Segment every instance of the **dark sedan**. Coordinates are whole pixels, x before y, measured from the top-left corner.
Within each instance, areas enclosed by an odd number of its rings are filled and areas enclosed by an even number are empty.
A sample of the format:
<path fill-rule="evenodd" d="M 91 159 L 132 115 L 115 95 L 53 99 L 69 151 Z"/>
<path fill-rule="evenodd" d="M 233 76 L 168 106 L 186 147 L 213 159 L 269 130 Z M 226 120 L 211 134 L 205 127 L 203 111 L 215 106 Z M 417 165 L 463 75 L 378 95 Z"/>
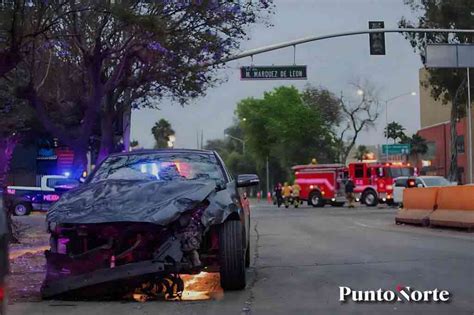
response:
<path fill-rule="evenodd" d="M 84 184 L 64 194 L 48 213 L 47 218 L 51 239 L 51 249 L 46 252 L 47 264 L 47 275 L 41 291 L 46 298 L 87 287 L 109 287 L 108 291 L 129 291 L 138 286 L 143 288 L 149 285 L 149 291 L 160 291 L 169 296 L 178 295 L 183 288 L 178 274 L 206 271 L 219 271 L 223 290 L 240 290 L 246 286 L 245 268 L 250 264 L 249 241 L 250 208 L 243 188 L 259 184 L 258 176 L 251 174 L 239 175 L 235 180 L 229 173 L 222 160 L 216 152 L 200 150 L 180 150 L 174 149 L 134 152 L 111 155 L 87 178 Z"/>

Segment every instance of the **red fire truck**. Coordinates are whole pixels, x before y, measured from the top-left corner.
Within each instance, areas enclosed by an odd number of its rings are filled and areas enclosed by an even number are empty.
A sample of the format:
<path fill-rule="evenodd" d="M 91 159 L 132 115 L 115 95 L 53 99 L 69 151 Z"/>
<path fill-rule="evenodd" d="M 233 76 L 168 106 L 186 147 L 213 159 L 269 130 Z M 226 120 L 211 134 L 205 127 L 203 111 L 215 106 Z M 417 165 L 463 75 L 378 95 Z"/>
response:
<path fill-rule="evenodd" d="M 356 199 L 367 206 L 375 206 L 380 202 L 384 202 L 389 204 L 393 202 L 393 183 L 395 178 L 402 176 L 413 176 L 416 170 L 408 164 L 392 162 L 391 163 L 371 162 L 361 162 L 359 163 L 350 163 L 347 167 L 341 164 L 337 164 L 297 165 L 292 168 L 295 172 L 295 180 L 301 187 L 300 199 L 307 201 L 309 205 L 320 207 L 328 203 L 335 206 L 340 206 L 344 204 L 345 198 L 345 183 L 349 177 L 354 181 Z"/>
<path fill-rule="evenodd" d="M 316 207 L 321 207 L 328 203 L 335 206 L 342 206 L 345 201 L 344 185 L 348 175 L 348 169 L 342 164 L 319 164 L 315 165 L 312 164 L 308 165 L 297 165 L 292 168 L 295 172 L 295 182 L 300 185 L 301 189 L 300 195 L 300 199 L 308 202 L 308 205 L 312 205 Z"/>
<path fill-rule="evenodd" d="M 355 186 L 356 199 L 368 206 L 375 206 L 380 202 L 389 204 L 393 203 L 393 185 L 395 178 L 402 176 L 415 176 L 415 170 L 409 163 L 395 162 L 374 162 L 368 162 L 352 163 L 348 165 L 349 173 L 349 177 L 353 179 Z"/>

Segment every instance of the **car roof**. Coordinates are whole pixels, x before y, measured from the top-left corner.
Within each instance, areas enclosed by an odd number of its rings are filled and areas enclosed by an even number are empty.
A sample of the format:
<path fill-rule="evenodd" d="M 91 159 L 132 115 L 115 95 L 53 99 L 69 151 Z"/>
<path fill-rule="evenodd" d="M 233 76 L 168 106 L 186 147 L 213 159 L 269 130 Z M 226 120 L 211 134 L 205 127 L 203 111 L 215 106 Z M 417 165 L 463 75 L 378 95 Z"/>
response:
<path fill-rule="evenodd" d="M 136 155 L 147 154 L 168 153 L 184 153 L 207 154 L 211 155 L 215 152 L 210 150 L 194 149 L 176 149 L 172 148 L 174 149 L 145 149 L 135 150 L 127 152 L 124 152 L 114 153 L 109 156 L 123 156 Z"/>

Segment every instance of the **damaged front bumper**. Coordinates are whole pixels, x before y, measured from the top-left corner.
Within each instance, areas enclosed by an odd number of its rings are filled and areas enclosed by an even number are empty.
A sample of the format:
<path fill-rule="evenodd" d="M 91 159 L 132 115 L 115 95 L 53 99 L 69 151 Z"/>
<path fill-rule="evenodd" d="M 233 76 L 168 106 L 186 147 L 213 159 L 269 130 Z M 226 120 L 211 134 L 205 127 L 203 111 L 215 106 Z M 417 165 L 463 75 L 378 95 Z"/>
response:
<path fill-rule="evenodd" d="M 154 259 L 145 261 L 130 263 L 114 267 L 99 269 L 89 272 L 77 275 L 60 276 L 62 270 L 54 272 L 49 271 L 48 275 L 41 289 L 42 298 L 51 298 L 72 291 L 96 285 L 110 283 L 125 280 L 133 283 L 133 280 L 140 282 L 142 278 L 151 276 L 157 280 L 171 273 L 177 274 L 183 270 L 188 270 L 192 268 L 189 264 L 181 262 L 183 255 L 180 240 L 173 238 L 166 242 L 161 246 L 158 254 Z M 71 260 L 67 255 L 53 253 L 47 251 L 45 252 L 49 267 L 58 261 Z"/>

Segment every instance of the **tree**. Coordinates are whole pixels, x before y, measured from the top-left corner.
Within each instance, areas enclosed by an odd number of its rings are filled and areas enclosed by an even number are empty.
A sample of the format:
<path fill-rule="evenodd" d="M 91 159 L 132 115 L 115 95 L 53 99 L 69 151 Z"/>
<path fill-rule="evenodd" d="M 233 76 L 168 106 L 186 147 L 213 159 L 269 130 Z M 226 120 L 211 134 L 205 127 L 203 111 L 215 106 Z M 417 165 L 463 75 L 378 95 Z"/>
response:
<path fill-rule="evenodd" d="M 235 175 L 247 173 L 259 173 L 254 157 L 247 151 L 244 154 L 243 148 L 241 143 L 227 136 L 223 139 L 216 139 L 208 140 L 204 148 L 208 150 L 215 150 L 221 156 L 230 172 L 230 173 Z M 232 125 L 225 129 L 225 134 L 234 137 L 241 139 L 245 138 L 243 131 L 237 119 L 235 119 Z"/>
<path fill-rule="evenodd" d="M 370 151 L 368 150 L 367 146 L 363 145 L 359 145 L 357 148 L 356 153 L 355 151 L 354 157 L 357 161 L 361 161 L 365 160 L 366 156 Z"/>
<path fill-rule="evenodd" d="M 155 123 L 151 130 L 153 136 L 155 140 L 155 148 L 167 148 L 168 146 L 168 141 L 170 141 L 170 136 L 171 136 L 175 135 L 175 131 L 172 128 L 171 124 L 165 119 L 160 119 L 159 121 Z"/>
<path fill-rule="evenodd" d="M 183 103 L 204 93 L 207 88 L 219 82 L 216 78 L 216 70 L 223 66 L 218 63 L 238 48 L 241 40 L 247 38 L 246 29 L 248 25 L 258 22 L 265 12 L 272 12 L 271 1 L 237 3 L 210 1 L 201 2 L 145 1 L 113 1 L 101 2 L 91 1 L 67 1 L 55 10 L 57 21 L 45 34 L 47 41 L 36 39 L 31 43 L 37 49 L 24 61 L 28 66 L 30 83 L 17 93 L 27 99 L 35 110 L 38 117 L 47 130 L 75 151 L 74 170 L 84 169 L 90 139 L 93 134 L 100 133 L 99 161 L 114 149 L 113 125 L 121 118 L 120 114 L 134 107 L 157 107 L 156 99 L 169 96 Z M 61 116 L 70 114 L 70 119 L 65 126 Z M 99 121 L 101 125 L 99 132 L 97 126 Z"/>
<path fill-rule="evenodd" d="M 10 1 L 3 1 L 0 7 L 0 78 L 16 68 L 26 56 L 30 55 L 35 51 L 34 43 L 46 40 L 45 34 L 55 26 L 63 16 L 57 13 L 59 9 L 65 5 L 68 1 L 35 1 L 14 0 Z"/>
<path fill-rule="evenodd" d="M 427 69 L 429 76 L 427 80 L 421 83 L 426 87 L 430 88 L 432 97 L 441 100 L 444 105 L 451 104 L 450 126 L 451 150 L 450 165 L 448 178 L 453 181 L 457 180 L 458 173 L 456 144 L 458 137 L 456 128 L 456 124 L 460 117 L 465 116 L 466 92 L 466 76 L 464 70 L 448 69 Z M 411 10 L 419 16 L 416 21 L 410 21 L 403 17 L 399 23 L 400 27 L 443 28 L 457 29 L 472 28 L 473 18 L 471 12 L 474 12 L 474 2 L 467 0 L 406 0 L 405 3 L 410 6 Z M 407 33 L 405 36 L 412 46 L 418 51 L 423 62 L 425 61 L 425 50 L 426 44 L 447 43 L 463 43 L 461 44 L 473 43 L 473 35 L 456 33 L 451 34 L 425 33 Z"/>
<path fill-rule="evenodd" d="M 325 88 L 321 87 L 317 88 L 310 85 L 307 85 L 304 89 L 301 94 L 302 99 L 304 103 L 311 108 L 314 109 L 322 115 L 323 121 L 330 129 L 337 128 L 340 124 L 343 118 L 341 104 L 340 99 L 336 95 Z"/>
<path fill-rule="evenodd" d="M 117 84 L 117 88 L 107 99 L 107 103 L 102 120 L 102 139 L 99 160 L 108 154 L 112 144 L 110 130 L 111 121 L 131 107 L 156 107 L 156 100 L 164 96 L 168 96 L 184 105 L 192 98 L 202 95 L 206 89 L 218 82 L 214 78 L 215 72 L 219 67 L 215 62 L 227 56 L 235 49 L 239 47 L 239 40 L 246 38 L 245 26 L 257 22 L 260 12 L 271 9 L 271 1 L 256 3 L 231 3 L 206 1 L 208 2 L 164 3 L 152 3 L 145 14 L 134 11 L 134 16 L 130 16 L 129 7 L 114 11 L 118 20 L 124 20 L 140 28 L 139 32 L 130 32 L 128 28 L 113 27 L 118 37 L 137 42 L 139 47 L 147 48 L 140 50 L 139 57 L 130 62 L 130 69 Z M 151 33 L 156 34 L 153 38 L 148 35 Z"/>
<path fill-rule="evenodd" d="M 410 156 L 412 156 L 415 160 L 415 162 L 418 162 L 419 158 L 419 156 L 427 153 L 428 149 L 428 145 L 426 139 L 417 134 L 413 134 L 412 137 L 406 137 L 402 142 L 402 143 L 409 144 L 411 148 L 410 151 Z"/>
<path fill-rule="evenodd" d="M 290 167 L 297 164 L 307 164 L 310 158 L 315 157 L 322 163 L 334 161 L 335 155 L 334 145 L 335 141 L 332 133 L 324 122 L 322 114 L 315 108 L 311 108 L 303 103 L 302 97 L 296 88 L 282 86 L 264 94 L 263 99 L 247 98 L 240 101 L 237 106 L 236 113 L 239 119 L 246 143 L 246 149 L 254 158 L 260 174 L 265 174 L 264 170 L 267 158 L 269 159 L 273 181 L 291 177 Z"/>
<path fill-rule="evenodd" d="M 392 139 L 395 143 L 397 139 L 401 141 L 402 141 L 407 137 L 405 133 L 405 129 L 403 126 L 396 122 L 391 122 L 385 127 L 384 132 L 384 136 L 389 139 Z"/>
<path fill-rule="evenodd" d="M 337 142 L 339 157 L 341 163 L 345 164 L 348 156 L 357 141 L 359 135 L 362 131 L 373 127 L 375 122 L 379 116 L 379 112 L 380 102 L 379 103 L 377 92 L 373 85 L 367 81 L 362 81 L 364 82 L 351 84 L 359 91 L 361 91 L 361 98 L 357 101 L 344 100 L 342 96 L 340 100 L 342 111 L 342 128 Z"/>
<path fill-rule="evenodd" d="M 135 140 L 130 141 L 130 147 L 133 148 L 138 147 L 139 145 L 139 141 L 138 141 L 134 139 Z"/>

